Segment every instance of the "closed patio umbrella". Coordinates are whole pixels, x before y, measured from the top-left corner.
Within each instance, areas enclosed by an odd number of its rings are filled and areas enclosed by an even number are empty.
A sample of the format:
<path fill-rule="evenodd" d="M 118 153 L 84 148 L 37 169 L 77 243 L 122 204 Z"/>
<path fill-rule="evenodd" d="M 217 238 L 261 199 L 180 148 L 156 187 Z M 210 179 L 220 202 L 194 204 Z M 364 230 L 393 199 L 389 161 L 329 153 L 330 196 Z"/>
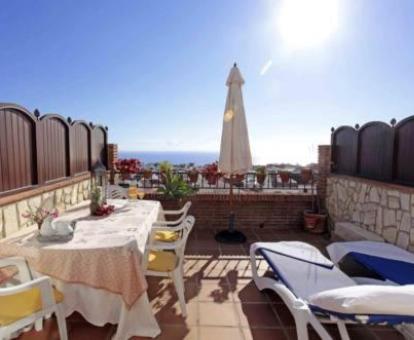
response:
<path fill-rule="evenodd" d="M 252 162 L 247 125 L 244 108 L 242 92 L 241 88 L 244 83 L 244 79 L 235 63 L 231 70 L 226 83 L 228 90 L 224 114 L 220 153 L 218 167 L 220 172 L 230 179 L 229 208 L 229 225 L 227 230 L 220 231 L 215 237 L 217 241 L 225 243 L 241 243 L 246 241 L 244 234 L 236 230 L 234 223 L 235 217 L 233 203 L 234 198 L 233 189 L 233 176 L 244 174 L 252 167 Z"/>

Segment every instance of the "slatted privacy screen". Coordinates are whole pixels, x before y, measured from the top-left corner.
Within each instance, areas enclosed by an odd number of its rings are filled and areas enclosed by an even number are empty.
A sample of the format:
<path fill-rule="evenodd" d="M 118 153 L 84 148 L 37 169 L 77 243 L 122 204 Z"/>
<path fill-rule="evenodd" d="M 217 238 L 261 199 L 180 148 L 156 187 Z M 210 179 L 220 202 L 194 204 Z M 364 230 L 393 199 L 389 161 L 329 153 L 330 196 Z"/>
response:
<path fill-rule="evenodd" d="M 387 182 L 391 182 L 414 186 L 414 115 L 403 120 L 396 125 L 394 119 L 390 125 L 383 122 L 371 122 L 366 124 L 361 127 L 357 126 L 355 128 L 347 126 L 341 127 L 332 131 L 332 171 L 335 173 L 368 178 Z"/>
<path fill-rule="evenodd" d="M 16 104 L 0 104 L 0 192 L 1 196 L 23 189 L 49 183 L 88 172 L 99 159 L 106 166 L 107 134 L 107 128 L 86 123 L 85 121 L 72 121 L 56 114 L 48 114 L 41 117 Z"/>

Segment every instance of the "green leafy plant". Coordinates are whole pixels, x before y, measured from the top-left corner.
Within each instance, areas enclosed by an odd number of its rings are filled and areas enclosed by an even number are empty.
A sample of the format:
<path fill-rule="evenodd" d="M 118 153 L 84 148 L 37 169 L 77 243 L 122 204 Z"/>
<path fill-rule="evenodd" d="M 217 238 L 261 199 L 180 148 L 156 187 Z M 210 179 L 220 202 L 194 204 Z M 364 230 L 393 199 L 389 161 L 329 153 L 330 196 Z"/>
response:
<path fill-rule="evenodd" d="M 171 163 L 167 161 L 163 161 L 159 163 L 159 171 L 162 173 L 167 174 L 167 173 L 172 171 L 173 167 Z"/>
<path fill-rule="evenodd" d="M 181 199 L 194 193 L 196 190 L 189 185 L 181 176 L 175 174 L 170 170 L 165 173 L 164 182 L 163 180 L 162 186 L 157 191 L 163 194 L 168 198 L 180 200 Z"/>
<path fill-rule="evenodd" d="M 265 166 L 258 166 L 256 169 L 256 177 L 257 181 L 260 186 L 263 186 L 266 178 L 267 171 Z"/>

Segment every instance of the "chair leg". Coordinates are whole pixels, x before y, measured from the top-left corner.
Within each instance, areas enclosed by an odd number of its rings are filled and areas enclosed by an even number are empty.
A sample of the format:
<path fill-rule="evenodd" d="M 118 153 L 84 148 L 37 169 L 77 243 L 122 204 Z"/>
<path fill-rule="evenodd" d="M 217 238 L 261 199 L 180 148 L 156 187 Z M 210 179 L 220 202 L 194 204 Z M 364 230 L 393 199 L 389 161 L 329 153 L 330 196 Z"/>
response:
<path fill-rule="evenodd" d="M 181 274 L 181 270 L 182 269 L 178 268 L 172 272 L 172 277 L 178 297 L 183 317 L 187 317 L 187 313 L 186 306 L 184 290 L 184 282 L 183 277 Z"/>
<path fill-rule="evenodd" d="M 338 329 L 342 340 L 350 340 L 350 339 L 346 326 L 345 322 L 342 320 L 338 320 L 337 323 Z"/>
<path fill-rule="evenodd" d="M 43 318 L 44 317 L 40 318 L 35 321 L 35 325 L 34 327 L 37 332 L 41 331 L 43 328 Z"/>
<path fill-rule="evenodd" d="M 318 334 L 322 340 L 333 340 L 331 336 L 323 325 L 314 314 L 310 314 L 309 317 L 309 322 Z"/>
<path fill-rule="evenodd" d="M 63 311 L 61 306 L 57 305 L 56 314 L 60 339 L 61 340 L 68 340 L 67 331 L 66 320 L 64 316 Z"/>
<path fill-rule="evenodd" d="M 299 314 L 294 316 L 296 328 L 297 335 L 297 339 L 300 340 L 308 340 L 309 338 L 307 326 L 307 323 L 305 319 L 303 316 Z"/>

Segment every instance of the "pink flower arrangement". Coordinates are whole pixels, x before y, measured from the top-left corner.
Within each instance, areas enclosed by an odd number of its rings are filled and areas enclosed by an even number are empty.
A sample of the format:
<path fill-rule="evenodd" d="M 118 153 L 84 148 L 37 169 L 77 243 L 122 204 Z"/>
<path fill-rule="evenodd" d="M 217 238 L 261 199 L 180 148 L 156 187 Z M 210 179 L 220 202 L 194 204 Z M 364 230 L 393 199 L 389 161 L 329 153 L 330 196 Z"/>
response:
<path fill-rule="evenodd" d="M 213 163 L 205 165 L 203 169 L 202 170 L 202 174 L 207 181 L 209 185 L 213 185 L 217 184 L 218 178 L 219 178 L 223 175 L 219 172 L 218 167 L 218 163 L 216 162 Z"/>
<path fill-rule="evenodd" d="M 119 159 L 115 164 L 116 169 L 120 172 L 123 179 L 128 179 L 132 174 L 136 174 L 140 171 L 141 167 L 141 162 L 137 159 Z"/>
<path fill-rule="evenodd" d="M 58 217 L 59 213 L 57 209 L 48 210 L 48 209 L 41 207 L 38 208 L 34 210 L 31 209 L 22 214 L 22 217 L 29 219 L 32 223 L 36 223 L 38 226 L 40 228 L 46 218 L 50 217 L 54 218 Z"/>

